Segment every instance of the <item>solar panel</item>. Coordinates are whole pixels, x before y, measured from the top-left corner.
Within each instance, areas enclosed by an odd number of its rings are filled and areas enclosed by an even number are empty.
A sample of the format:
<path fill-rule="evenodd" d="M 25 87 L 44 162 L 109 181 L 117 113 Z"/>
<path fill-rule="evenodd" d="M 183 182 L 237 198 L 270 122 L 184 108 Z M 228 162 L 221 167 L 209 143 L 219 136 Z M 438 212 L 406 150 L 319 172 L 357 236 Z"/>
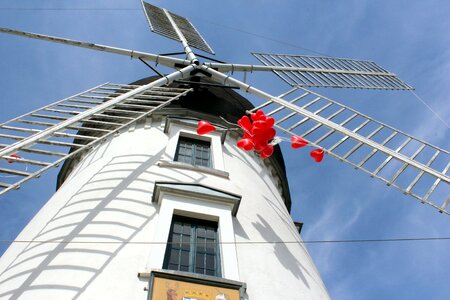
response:
<path fill-rule="evenodd" d="M 177 41 L 182 41 L 182 37 L 187 41 L 188 45 L 208 53 L 214 54 L 214 52 L 189 20 L 183 17 L 170 12 L 142 1 L 144 11 L 152 31 L 163 36 L 173 39 Z"/>
<path fill-rule="evenodd" d="M 275 67 L 273 72 L 290 85 L 300 87 L 323 87 L 346 88 L 380 89 L 391 90 L 412 90 L 413 88 L 399 79 L 396 75 L 384 69 L 373 62 L 369 61 L 326 57 L 295 55 L 270 54 L 260 53 L 252 53 L 257 59 L 265 65 Z"/>

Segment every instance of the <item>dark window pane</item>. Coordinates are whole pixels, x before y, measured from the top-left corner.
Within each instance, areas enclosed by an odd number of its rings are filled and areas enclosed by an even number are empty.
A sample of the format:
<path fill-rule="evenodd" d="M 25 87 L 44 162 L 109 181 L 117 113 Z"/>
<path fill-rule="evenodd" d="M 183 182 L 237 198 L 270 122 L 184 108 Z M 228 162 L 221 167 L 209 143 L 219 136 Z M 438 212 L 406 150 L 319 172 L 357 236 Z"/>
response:
<path fill-rule="evenodd" d="M 196 265 L 197 269 L 199 267 L 204 267 L 205 263 L 205 261 L 204 263 L 205 255 L 203 254 L 198 254 L 197 252 L 196 257 Z"/>
<path fill-rule="evenodd" d="M 178 223 L 174 223 L 173 226 L 173 232 L 176 233 L 181 233 L 182 231 L 182 225 Z"/>
<path fill-rule="evenodd" d="M 189 236 L 183 236 L 182 241 L 181 249 L 186 250 L 190 250 L 191 246 L 190 243 L 191 245 L 191 240 Z"/>
<path fill-rule="evenodd" d="M 209 253 L 210 254 L 214 254 L 215 252 L 216 244 L 214 240 L 207 240 L 206 243 L 206 247 L 205 252 Z"/>
<path fill-rule="evenodd" d="M 198 227 L 197 230 L 197 237 L 205 237 L 205 228 L 203 227 Z"/>
<path fill-rule="evenodd" d="M 206 257 L 206 267 L 207 269 L 211 269 L 214 270 L 215 266 L 215 256 L 213 255 L 207 254 Z"/>
<path fill-rule="evenodd" d="M 177 250 L 172 250 L 170 253 L 169 264 L 178 264 L 179 258 L 179 251 Z"/>
<path fill-rule="evenodd" d="M 180 264 L 185 266 L 189 266 L 189 262 L 190 256 L 188 251 L 181 251 L 181 255 Z"/>
<path fill-rule="evenodd" d="M 205 252 L 205 243 L 204 239 L 197 238 L 196 247 L 196 251 L 199 252 Z"/>
<path fill-rule="evenodd" d="M 180 270 L 179 268 L 180 271 L 184 271 L 188 272 L 189 270 L 189 266 L 180 266 Z"/>
<path fill-rule="evenodd" d="M 186 235 L 191 235 L 191 228 L 190 224 L 184 224 L 183 229 L 183 234 Z"/>
<path fill-rule="evenodd" d="M 210 239 L 215 239 L 216 235 L 216 233 L 214 229 L 212 229 L 208 228 L 206 232 L 206 237 Z"/>
<path fill-rule="evenodd" d="M 184 137 L 180 137 L 179 140 L 175 156 L 175 161 L 178 161 L 195 165 L 209 167 L 210 165 L 210 142 Z"/>
<path fill-rule="evenodd" d="M 172 244 L 174 247 L 178 247 L 180 243 L 181 239 L 181 235 L 179 234 L 174 233 L 172 236 Z"/>
<path fill-rule="evenodd" d="M 216 276 L 220 276 L 220 260 L 218 251 L 217 236 L 217 223 L 215 222 L 192 219 L 185 217 L 174 216 L 163 266 L 165 269 L 185 271 Z"/>

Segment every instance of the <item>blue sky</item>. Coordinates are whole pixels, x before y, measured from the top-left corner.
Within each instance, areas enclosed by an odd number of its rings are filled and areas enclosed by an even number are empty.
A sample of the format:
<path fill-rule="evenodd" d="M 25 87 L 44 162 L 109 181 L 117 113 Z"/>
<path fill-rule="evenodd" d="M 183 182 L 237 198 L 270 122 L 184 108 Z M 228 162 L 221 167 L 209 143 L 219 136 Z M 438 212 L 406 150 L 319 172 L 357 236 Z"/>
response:
<path fill-rule="evenodd" d="M 416 88 L 416 92 L 449 124 L 450 67 L 449 2 L 434 0 L 424 1 L 370 0 L 336 1 L 329 0 L 279 1 L 178 1 L 151 1 L 190 19 L 223 61 L 239 63 L 258 63 L 249 52 L 260 52 L 315 55 L 319 53 L 332 56 L 373 60 Z M 292 211 L 293 219 L 305 222 L 302 234 L 305 240 L 326 240 L 431 237 L 450 237 L 450 218 L 347 165 L 328 157 L 320 164 L 312 163 L 306 153 L 284 148 L 293 203 Z M 423 241 L 417 242 L 348 244 L 313 244 L 308 247 L 333 299 L 446 299 L 450 293 L 450 262 L 447 257 L 450 247 L 450 241 Z M 142 62 L 125 57 L 0 34 L 0 41 L 0 122 L 105 82 L 128 83 L 153 74 Z M 153 53 L 181 52 L 180 45 L 150 32 L 138 0 L 58 1 L 0 1 L 0 26 L 81 40 Z M 445 149 L 449 149 L 450 129 L 408 91 L 374 91 L 321 89 L 317 91 L 392 126 Z M 13 239 L 54 191 L 57 169 L 0 199 L 0 239 Z M 250 77 L 254 84 L 274 94 L 279 94 L 289 88 L 282 81 L 265 74 Z M 0 244 L 0 254 L 6 249 L 6 244 Z M 79 10 L 63 10 L 68 8 L 83 8 Z M 58 10 L 39 10 L 52 7 Z"/>

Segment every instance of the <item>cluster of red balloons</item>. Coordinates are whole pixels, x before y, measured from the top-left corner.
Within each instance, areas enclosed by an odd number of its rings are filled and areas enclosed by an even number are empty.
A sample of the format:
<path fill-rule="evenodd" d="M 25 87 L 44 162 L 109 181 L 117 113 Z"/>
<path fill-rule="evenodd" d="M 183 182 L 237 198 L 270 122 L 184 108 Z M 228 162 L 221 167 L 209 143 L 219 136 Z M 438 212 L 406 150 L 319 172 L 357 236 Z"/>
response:
<path fill-rule="evenodd" d="M 248 116 L 244 116 L 237 121 L 238 126 L 242 128 L 244 132 L 243 138 L 238 141 L 237 144 L 238 147 L 246 151 L 251 151 L 253 148 L 256 152 L 260 153 L 260 157 L 264 159 L 271 156 L 274 151 L 273 145 L 270 143 L 276 135 L 276 130 L 272 127 L 275 123 L 274 118 L 266 116 L 262 110 L 258 110 L 256 113 L 252 113 L 249 118 Z"/>
<path fill-rule="evenodd" d="M 241 149 L 248 151 L 254 150 L 259 153 L 260 157 L 264 159 L 271 156 L 274 151 L 272 141 L 276 135 L 276 131 L 273 127 L 275 123 L 274 118 L 266 115 L 261 109 L 250 115 L 250 118 L 246 115 L 239 119 L 237 123 L 239 127 L 244 131 L 244 137 L 237 142 L 237 146 Z M 206 121 L 200 121 L 198 124 L 197 133 L 201 135 L 214 131 L 216 129 L 213 125 Z M 301 148 L 309 144 L 308 142 L 299 136 L 291 136 L 291 146 L 295 149 Z M 324 149 L 315 149 L 310 152 L 310 156 L 317 162 L 319 162 L 323 159 L 324 153 Z"/>

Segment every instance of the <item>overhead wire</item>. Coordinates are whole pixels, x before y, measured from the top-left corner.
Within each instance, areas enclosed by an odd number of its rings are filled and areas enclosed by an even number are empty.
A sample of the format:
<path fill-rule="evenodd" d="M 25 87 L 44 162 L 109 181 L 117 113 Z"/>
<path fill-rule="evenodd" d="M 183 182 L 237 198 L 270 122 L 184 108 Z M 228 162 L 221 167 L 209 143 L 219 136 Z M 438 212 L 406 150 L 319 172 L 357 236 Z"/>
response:
<path fill-rule="evenodd" d="M 428 241 L 443 241 L 450 240 L 450 237 L 414 237 L 410 238 L 397 238 L 375 239 L 364 239 L 320 240 L 290 241 L 245 241 L 223 242 L 210 242 L 216 244 L 250 245 L 265 244 L 320 244 L 365 243 L 375 243 L 398 242 Z M 0 240 L 0 243 L 30 243 L 53 244 L 129 244 L 156 245 L 177 244 L 181 244 L 176 242 L 132 241 L 69 241 L 47 240 L 4 240 Z"/>
<path fill-rule="evenodd" d="M 449 124 L 442 118 L 441 117 L 432 107 L 419 96 L 412 90 L 410 90 L 412 94 L 430 110 L 447 128 L 450 128 Z"/>
<path fill-rule="evenodd" d="M 142 9 L 138 8 L 24 8 L 4 7 L 0 7 L 0 10 L 4 10 L 31 11 L 139 11 Z"/>
<path fill-rule="evenodd" d="M 255 33 L 231 26 L 223 24 L 218 23 L 207 19 L 196 17 L 196 19 L 212 24 L 217 26 L 226 28 L 243 33 L 274 42 L 286 45 L 295 48 L 304 50 L 313 53 L 320 55 L 326 56 L 330 56 L 329 54 L 325 54 L 305 47 L 281 40 L 263 35 L 261 34 Z M 141 11 L 141 8 L 22 8 L 4 7 L 0 7 L 0 11 L 3 10 L 34 11 Z"/>

